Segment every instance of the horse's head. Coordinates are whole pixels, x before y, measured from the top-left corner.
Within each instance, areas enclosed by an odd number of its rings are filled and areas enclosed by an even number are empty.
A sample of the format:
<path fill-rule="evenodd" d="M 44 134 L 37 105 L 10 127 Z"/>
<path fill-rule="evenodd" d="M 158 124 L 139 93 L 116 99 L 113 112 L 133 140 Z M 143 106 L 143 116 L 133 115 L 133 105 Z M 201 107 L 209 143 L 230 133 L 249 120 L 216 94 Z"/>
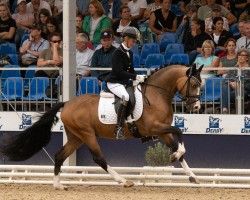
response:
<path fill-rule="evenodd" d="M 178 80 L 177 84 L 177 88 L 180 93 L 181 93 L 182 97 L 183 100 L 186 101 L 186 105 L 188 110 L 191 111 L 196 111 L 200 109 L 200 93 L 201 79 L 200 74 L 203 67 L 202 65 L 199 69 L 196 69 L 196 65 L 191 66 L 186 72 L 186 76 L 185 77 Z"/>

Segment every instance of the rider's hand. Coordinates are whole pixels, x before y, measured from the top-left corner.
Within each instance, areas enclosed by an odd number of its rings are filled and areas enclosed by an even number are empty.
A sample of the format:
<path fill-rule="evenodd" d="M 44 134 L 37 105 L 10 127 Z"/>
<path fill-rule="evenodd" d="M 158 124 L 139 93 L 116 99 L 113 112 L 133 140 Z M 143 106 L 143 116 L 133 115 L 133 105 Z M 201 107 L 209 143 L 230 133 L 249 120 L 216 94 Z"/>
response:
<path fill-rule="evenodd" d="M 137 81 L 140 82 L 144 82 L 144 79 L 148 76 L 144 75 L 137 75 L 136 78 Z"/>

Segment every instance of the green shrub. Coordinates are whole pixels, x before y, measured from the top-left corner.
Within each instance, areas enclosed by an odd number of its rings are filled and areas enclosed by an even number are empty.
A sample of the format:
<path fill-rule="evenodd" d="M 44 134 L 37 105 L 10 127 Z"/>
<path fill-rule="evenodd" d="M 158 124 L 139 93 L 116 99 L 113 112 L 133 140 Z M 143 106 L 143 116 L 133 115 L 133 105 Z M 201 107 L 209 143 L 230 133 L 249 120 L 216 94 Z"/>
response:
<path fill-rule="evenodd" d="M 153 147 L 151 146 L 150 145 L 145 153 L 145 159 L 148 167 L 149 166 L 169 166 L 171 164 L 170 157 L 170 148 L 169 148 L 165 145 L 164 145 L 158 141 Z"/>

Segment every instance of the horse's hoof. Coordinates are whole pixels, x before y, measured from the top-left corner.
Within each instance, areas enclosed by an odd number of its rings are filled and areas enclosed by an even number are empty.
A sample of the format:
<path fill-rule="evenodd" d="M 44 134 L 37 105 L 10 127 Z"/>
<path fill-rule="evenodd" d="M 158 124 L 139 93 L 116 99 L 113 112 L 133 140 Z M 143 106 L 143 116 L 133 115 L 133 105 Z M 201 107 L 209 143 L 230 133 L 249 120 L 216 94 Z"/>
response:
<path fill-rule="evenodd" d="M 197 177 L 190 176 L 189 179 L 190 182 L 192 183 L 199 184 L 200 183 Z"/>
<path fill-rule="evenodd" d="M 125 188 L 128 188 L 134 186 L 134 183 L 131 181 L 126 181 L 126 183 L 124 185 Z"/>

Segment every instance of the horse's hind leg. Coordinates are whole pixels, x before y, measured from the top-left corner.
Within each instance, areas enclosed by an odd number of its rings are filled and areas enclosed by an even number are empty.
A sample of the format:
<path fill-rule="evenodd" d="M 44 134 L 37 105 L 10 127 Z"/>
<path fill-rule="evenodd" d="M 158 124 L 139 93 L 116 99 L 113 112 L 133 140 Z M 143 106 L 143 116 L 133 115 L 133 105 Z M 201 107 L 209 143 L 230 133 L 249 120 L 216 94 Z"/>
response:
<path fill-rule="evenodd" d="M 83 142 L 78 138 L 73 135 L 70 135 L 70 137 L 68 137 L 68 141 L 67 142 L 55 155 L 54 173 L 54 180 L 53 185 L 55 189 L 66 190 L 67 188 L 60 183 L 60 175 L 61 167 L 64 161 L 77 149 L 81 146 Z"/>
<path fill-rule="evenodd" d="M 94 161 L 100 166 L 108 173 L 112 176 L 113 179 L 119 183 L 122 183 L 127 189 L 127 187 L 131 187 L 135 184 L 133 182 L 129 181 L 122 177 L 114 170 L 108 165 L 103 155 L 97 140 L 95 136 L 94 136 L 90 138 L 89 139 L 86 143 L 92 155 Z"/>

